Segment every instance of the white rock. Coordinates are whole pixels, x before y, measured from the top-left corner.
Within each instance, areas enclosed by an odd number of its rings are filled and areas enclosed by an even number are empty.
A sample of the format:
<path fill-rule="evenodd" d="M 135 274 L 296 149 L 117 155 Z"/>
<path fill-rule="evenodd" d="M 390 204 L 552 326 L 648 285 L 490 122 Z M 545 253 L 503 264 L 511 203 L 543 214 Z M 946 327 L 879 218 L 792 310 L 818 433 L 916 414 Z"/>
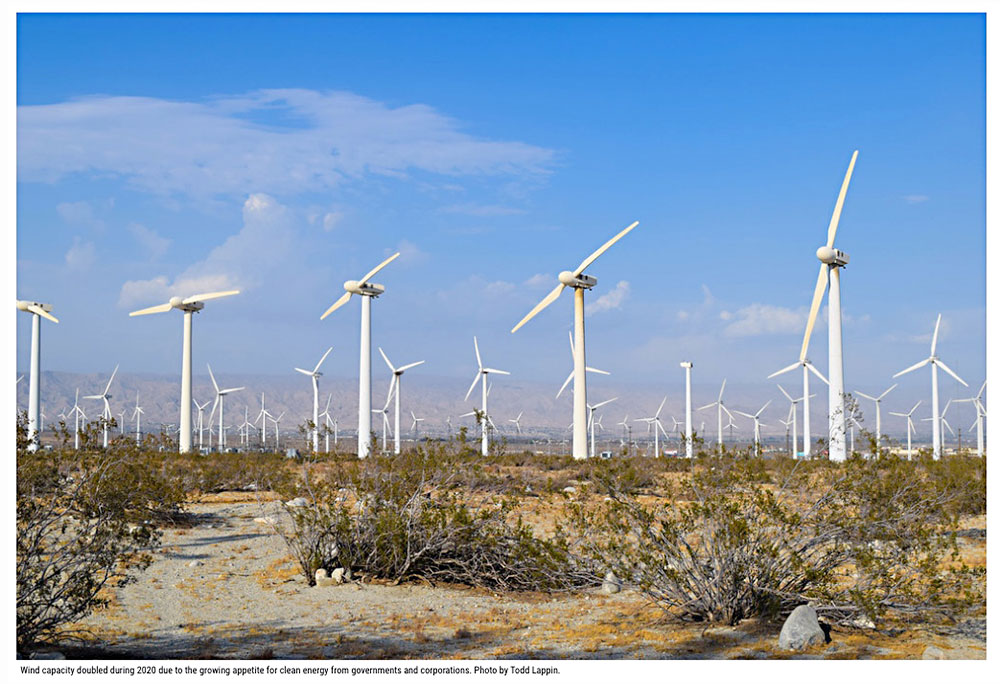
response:
<path fill-rule="evenodd" d="M 782 627 L 779 637 L 778 644 L 779 648 L 787 650 L 801 650 L 807 647 L 825 643 L 826 638 L 825 633 L 819 623 L 816 611 L 812 606 L 800 605 L 793 610 Z"/>
<path fill-rule="evenodd" d="M 203 565 L 202 561 L 195 559 L 197 560 L 192 560 L 189 564 L 188 562 L 188 567 L 194 568 Z"/>
<path fill-rule="evenodd" d="M 621 581 L 615 576 L 613 572 L 609 571 L 606 575 L 601 589 L 605 594 L 613 594 L 621 591 L 622 585 Z"/>
<path fill-rule="evenodd" d="M 308 506 L 308 502 L 305 498 L 301 497 L 297 497 L 285 503 L 286 506 L 291 507 L 303 507 Z"/>
<path fill-rule="evenodd" d="M 332 574 L 331 578 L 335 584 L 342 584 L 345 580 L 345 569 L 341 567 L 335 569 Z"/>
<path fill-rule="evenodd" d="M 571 486 L 566 486 L 562 491 L 565 493 L 574 493 L 577 491 L 575 487 Z"/>
<path fill-rule="evenodd" d="M 265 524 L 269 525 L 274 524 L 274 519 L 270 517 L 258 517 L 253 520 L 254 523 L 261 524 Z"/>

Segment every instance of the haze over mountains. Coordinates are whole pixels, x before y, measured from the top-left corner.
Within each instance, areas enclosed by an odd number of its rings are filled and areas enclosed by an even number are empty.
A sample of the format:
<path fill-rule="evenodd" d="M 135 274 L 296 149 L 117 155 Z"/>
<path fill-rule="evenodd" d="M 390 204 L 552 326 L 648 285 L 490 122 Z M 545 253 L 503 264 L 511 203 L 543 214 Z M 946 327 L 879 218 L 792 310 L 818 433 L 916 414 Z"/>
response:
<path fill-rule="evenodd" d="M 556 400 L 558 386 L 521 380 L 514 375 L 494 378 L 488 406 L 495 425 L 505 434 L 517 433 L 510 420 L 523 411 L 521 426 L 524 436 L 568 437 L 572 417 L 571 386 Z M 217 373 L 216 378 L 221 388 L 245 386 L 246 390 L 226 396 L 225 423 L 232 426 L 242 422 L 245 408 L 252 422 L 259 414 L 262 391 L 268 411 L 275 416 L 287 412 L 280 424 L 283 433 L 304 424 L 313 411 L 310 379 L 291 373 L 287 376 Z M 423 420 L 420 427 L 422 434 L 444 435 L 448 416 L 454 428 L 475 426 L 474 417 L 457 417 L 480 406 L 479 388 L 464 402 L 469 380 L 412 372 L 404 376 L 402 386 L 401 423 L 403 436 L 412 436 L 410 410 Z M 683 377 L 679 371 L 673 381 L 642 385 L 616 382 L 613 376 L 588 378 L 588 393 L 592 404 L 618 396 L 616 401 L 598 410 L 606 435 L 621 435 L 620 421 L 651 416 L 666 393 L 667 399 L 660 417 L 665 429 L 672 433 L 673 419 L 684 421 Z M 135 426 L 132 414 L 138 390 L 143 428 L 178 423 L 180 394 L 179 375 L 118 372 L 111 388 L 111 408 L 116 417 L 126 409 L 126 426 Z M 762 415 L 762 436 L 783 438 L 786 428 L 778 421 L 787 417 L 789 404 L 774 384 L 727 383 L 723 402 L 732 411 L 756 412 L 770 398 L 771 403 Z M 81 396 L 102 392 L 112 369 L 103 374 L 48 371 L 42 373 L 41 401 L 47 427 L 58 421 L 58 414 L 72 406 L 77 387 Z M 906 420 L 888 415 L 889 411 L 906 412 L 919 400 L 924 400 L 914 415 L 917 441 L 930 438 L 929 423 L 919 420 L 930 415 L 929 388 L 915 382 L 914 386 L 900 386 L 885 398 L 882 409 L 883 433 L 905 441 Z M 320 379 L 320 412 L 331 394 L 330 414 L 337 419 L 341 433 L 353 432 L 357 425 L 357 378 L 325 376 Z M 964 443 L 975 440 L 969 428 L 976 416 L 970 404 L 954 404 L 946 415 L 954 430 L 961 428 Z M 816 381 L 809 388 L 818 395 L 812 402 L 811 420 L 814 439 L 826 431 L 826 388 Z M 694 429 L 711 442 L 716 436 L 715 408 L 693 412 Z M 199 402 L 211 402 L 205 412 L 206 422 L 215 393 L 207 373 L 193 377 L 193 398 Z M 384 405 L 389 382 L 386 371 L 374 365 L 372 407 L 378 410 Z M 693 408 L 714 402 L 720 388 L 694 382 Z M 736 414 L 734 438 L 742 442 L 752 438 L 752 421 Z M 780 384 L 794 396 L 801 394 L 801 376 L 794 371 Z M 942 408 L 948 399 L 974 395 L 979 386 L 974 379 L 967 379 L 977 387 L 957 393 L 942 385 Z M 875 414 L 872 403 L 861 398 L 862 423 L 874 430 Z M 89 419 L 98 416 L 100 401 L 79 399 Z M 17 406 L 20 411 L 27 407 L 27 381 L 17 384 Z M 647 431 L 644 422 L 632 423 L 634 437 L 641 440 Z M 372 428 L 381 432 L 381 418 L 373 415 Z M 945 443 L 954 444 L 956 438 L 948 434 Z M 801 434 L 801 404 L 798 427 Z M 192 416 L 197 427 L 197 409 Z"/>

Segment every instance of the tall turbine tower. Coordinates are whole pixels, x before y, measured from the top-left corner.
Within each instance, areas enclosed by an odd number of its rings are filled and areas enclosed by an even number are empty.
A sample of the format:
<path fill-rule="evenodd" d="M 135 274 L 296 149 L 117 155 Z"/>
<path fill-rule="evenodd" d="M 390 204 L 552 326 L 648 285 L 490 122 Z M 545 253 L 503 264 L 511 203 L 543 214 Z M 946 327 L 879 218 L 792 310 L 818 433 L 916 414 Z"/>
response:
<path fill-rule="evenodd" d="M 685 369 L 686 386 L 685 405 L 685 436 L 686 458 L 693 458 L 692 416 L 691 397 L 691 369 L 694 367 L 692 362 L 685 361 L 680 363 L 680 367 Z"/>
<path fill-rule="evenodd" d="M 941 317 L 940 313 L 936 322 L 932 340 L 930 357 L 897 373 L 893 377 L 895 378 L 931 363 L 932 393 L 932 422 L 933 456 L 936 461 L 941 455 L 941 428 L 939 408 L 937 370 L 939 366 L 963 385 L 968 387 L 967 383 L 963 380 L 936 356 L 936 348 Z"/>
<path fill-rule="evenodd" d="M 506 371 L 485 367 L 482 364 L 477 338 L 474 335 L 474 345 L 477 361 L 478 368 L 477 373 L 466 395 L 465 400 L 467 400 L 478 382 L 482 381 L 482 415 L 479 419 L 482 430 L 482 437 L 481 452 L 483 456 L 488 456 L 488 423 L 487 402 L 489 390 L 488 385 L 488 374 L 495 373 L 506 375 L 511 375 Z"/>
<path fill-rule="evenodd" d="M 179 439 L 179 451 L 183 453 L 191 451 L 192 433 L 192 417 L 191 413 L 192 393 L 192 315 L 204 308 L 204 301 L 238 294 L 240 290 L 230 290 L 193 295 L 184 299 L 175 295 L 167 303 L 132 312 L 128 315 L 135 316 L 166 312 L 172 309 L 177 309 L 183 312 L 183 336 Z"/>
<path fill-rule="evenodd" d="M 829 456 L 831 461 L 842 461 L 846 459 L 846 437 L 847 417 L 845 413 L 844 379 L 841 318 L 840 269 L 848 264 L 850 256 L 833 246 L 845 198 L 858 154 L 856 149 L 852 156 L 838 196 L 828 229 L 827 243 L 816 250 L 816 255 L 821 263 L 799 360 L 805 361 L 809 341 L 823 298 L 829 284 L 828 316 L 829 354 Z"/>
<path fill-rule="evenodd" d="M 401 454 L 400 433 L 400 396 L 401 378 L 405 371 L 409 369 L 424 364 L 423 360 L 405 365 L 397 368 L 392 365 L 384 351 L 379 346 L 379 351 L 393 375 L 390 385 L 389 398 L 395 393 L 395 410 L 394 454 Z M 421 418 L 420 421 L 425 420 Z"/>
<path fill-rule="evenodd" d="M 39 445 L 40 391 L 40 317 L 44 317 L 58 324 L 58 320 L 49 313 L 52 309 L 52 305 L 33 301 L 16 300 L 16 309 L 32 313 L 32 327 L 29 380 L 28 429 L 28 451 L 35 451 Z"/>
<path fill-rule="evenodd" d="M 556 299 L 566 287 L 572 287 L 574 291 L 574 400 L 573 423 L 573 455 L 575 459 L 583 459 L 587 457 L 587 415 L 584 308 L 584 292 L 594 287 L 597 282 L 595 277 L 584 275 L 583 271 L 616 242 L 638 225 L 637 220 L 613 237 L 588 257 L 574 271 L 563 271 L 558 274 L 559 284 L 511 330 L 512 334 Z"/>
<path fill-rule="evenodd" d="M 318 454 L 319 446 L 319 406 L 318 379 L 323 375 L 318 370 L 327 357 L 332 351 L 333 347 L 329 347 L 311 372 L 297 367 L 294 370 L 308 376 L 312 379 L 313 392 L 314 396 L 313 409 L 313 429 L 312 433 L 313 452 Z"/>
<path fill-rule="evenodd" d="M 337 309 L 346 304 L 352 294 L 361 296 L 360 351 L 359 378 L 358 445 L 358 458 L 365 458 L 370 454 L 371 445 L 371 300 L 385 292 L 385 288 L 381 285 L 367 281 L 392 261 L 398 257 L 400 253 L 396 252 L 358 280 L 347 280 L 344 284 L 345 293 L 320 316 L 321 320 Z"/>
<path fill-rule="evenodd" d="M 894 384 L 877 397 L 868 395 L 859 391 L 855 392 L 860 396 L 875 402 L 876 412 L 876 455 L 881 455 L 881 438 L 882 434 L 881 427 L 881 400 L 898 385 Z"/>

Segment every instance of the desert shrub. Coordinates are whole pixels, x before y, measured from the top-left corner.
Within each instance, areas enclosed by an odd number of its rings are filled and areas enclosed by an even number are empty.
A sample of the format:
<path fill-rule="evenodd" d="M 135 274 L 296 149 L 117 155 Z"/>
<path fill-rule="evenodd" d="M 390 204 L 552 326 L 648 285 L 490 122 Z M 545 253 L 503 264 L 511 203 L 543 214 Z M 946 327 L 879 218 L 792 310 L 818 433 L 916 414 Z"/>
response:
<path fill-rule="evenodd" d="M 159 535 L 149 518 L 165 509 L 162 502 L 153 500 L 159 491 L 154 478 L 136 472 L 135 464 L 113 450 L 98 454 L 77 454 L 73 452 L 28 452 L 24 424 L 19 422 L 17 452 L 16 553 L 16 616 L 18 648 L 25 648 L 74 635 L 70 625 L 107 601 L 101 592 L 107 587 L 122 586 L 135 580 L 135 575 L 152 561 L 147 552 L 158 544 Z"/>
<path fill-rule="evenodd" d="M 258 490 L 284 487 L 292 478 L 291 464 L 283 454 L 254 452 L 243 453 L 213 453 L 207 456 L 191 455 L 180 459 L 176 453 L 169 456 L 176 461 L 177 476 L 187 492 L 210 492 L 251 490 Z"/>
<path fill-rule="evenodd" d="M 929 480 L 938 491 L 954 493 L 954 497 L 951 501 L 951 508 L 955 513 L 965 515 L 980 515 L 986 513 L 986 457 L 980 458 L 975 455 L 950 455 L 936 461 L 932 459 L 924 462 Z"/>
<path fill-rule="evenodd" d="M 841 620 L 861 614 L 878 621 L 888 612 L 954 615 L 982 599 L 974 573 L 955 563 L 954 516 L 948 508 L 954 498 L 947 492 L 928 487 L 918 468 L 904 461 L 875 463 L 853 458 L 839 468 L 793 468 L 775 485 L 755 466 L 718 459 L 716 465 L 697 469 L 684 488 L 689 499 L 648 507 L 622 491 L 612 491 L 611 501 L 596 512 L 577 507 L 572 522 L 585 552 L 594 562 L 610 570 L 664 608 L 683 619 L 735 623 L 749 616 L 775 617 L 802 603 L 812 602 L 820 612 Z"/>
<path fill-rule="evenodd" d="M 310 481 L 308 465 L 304 467 L 306 474 L 299 487 L 286 493 L 306 494 L 312 505 L 288 509 L 289 526 L 278 528 L 311 584 L 317 569 L 343 567 L 374 577 L 398 582 L 414 579 L 460 583 L 500 590 L 559 590 L 582 586 L 595 578 L 576 562 L 565 536 L 558 531 L 552 538 L 540 539 L 516 514 L 517 501 L 509 497 L 483 496 L 475 503 L 469 502 L 469 490 L 459 484 L 472 466 L 442 445 L 428 445 L 397 456 L 372 456 L 350 468 L 331 472 L 321 481 Z"/>

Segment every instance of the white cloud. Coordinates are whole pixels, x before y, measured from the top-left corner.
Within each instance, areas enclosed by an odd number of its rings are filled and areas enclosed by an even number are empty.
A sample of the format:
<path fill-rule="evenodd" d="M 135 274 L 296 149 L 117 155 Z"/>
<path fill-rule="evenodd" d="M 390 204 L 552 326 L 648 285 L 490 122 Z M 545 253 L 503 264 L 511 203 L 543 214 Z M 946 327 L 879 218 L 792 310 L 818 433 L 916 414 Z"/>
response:
<path fill-rule="evenodd" d="M 778 334 L 800 333 L 804 331 L 808 311 L 804 308 L 794 310 L 783 307 L 754 303 L 731 314 L 732 321 L 724 329 L 724 335 L 731 337 L 741 337 Z M 721 314 L 722 320 L 731 320 Z"/>
<path fill-rule="evenodd" d="M 91 242 L 83 242 L 79 236 L 75 236 L 73 244 L 65 255 L 65 261 L 68 267 L 75 270 L 86 270 L 94 263 L 96 256 L 95 245 Z"/>
<path fill-rule="evenodd" d="M 733 314 L 726 310 L 724 310 L 720 312 L 719 317 L 722 321 L 723 320 L 727 321 L 732 319 Z"/>
<path fill-rule="evenodd" d="M 715 299 L 711 292 L 709 288 L 706 284 L 702 284 L 701 286 L 703 293 L 703 307 L 707 308 L 711 307 L 715 303 Z"/>
<path fill-rule="evenodd" d="M 66 202 L 60 203 L 56 206 L 56 210 L 62 220 L 68 224 L 72 225 L 83 226 L 99 230 L 103 230 L 105 226 L 104 222 L 95 215 L 93 207 L 88 201 L 79 201 L 77 202 Z"/>
<path fill-rule="evenodd" d="M 95 96 L 54 104 L 18 107 L 18 177 L 20 181 L 53 182 L 73 174 L 123 178 L 135 188 L 165 197 L 183 195 L 207 200 L 220 195 L 242 195 L 259 189 L 286 194 L 321 191 L 374 174 L 400 179 L 416 171 L 451 176 L 507 174 L 543 177 L 548 173 L 555 154 L 550 150 L 522 143 L 484 140 L 461 131 L 459 123 L 425 105 L 391 106 L 347 92 L 288 89 L 255 91 L 239 96 L 195 102 L 171 101 L 147 97 Z"/>
<path fill-rule="evenodd" d="M 597 298 L 595 302 L 588 307 L 588 313 L 592 314 L 620 308 L 630 291 L 630 286 L 628 281 L 623 280 L 618 282 L 614 289 Z"/>
<path fill-rule="evenodd" d="M 903 196 L 904 201 L 910 204 L 914 204 L 921 203 L 925 202 L 929 200 L 929 196 L 920 194 L 911 194 Z"/>
<path fill-rule="evenodd" d="M 532 276 L 525 281 L 524 282 L 525 286 L 533 288 L 541 288 L 546 286 L 553 287 L 555 286 L 555 280 L 552 275 L 539 273 Z"/>
<path fill-rule="evenodd" d="M 243 226 L 240 231 L 212 250 L 205 259 L 190 266 L 171 282 L 166 276 L 160 275 L 148 280 L 128 281 L 122 285 L 118 305 L 124 307 L 135 304 L 154 304 L 162 302 L 174 295 L 187 296 L 201 292 L 237 288 L 245 291 L 258 285 L 274 270 L 294 262 L 293 241 L 295 237 L 290 211 L 268 195 L 257 193 L 248 197 L 243 206 Z"/>
<path fill-rule="evenodd" d="M 331 231 L 341 222 L 344 217 L 344 213 L 341 211 L 331 211 L 324 214 L 323 219 L 323 227 L 324 231 L 329 232 Z"/>
<path fill-rule="evenodd" d="M 427 257 L 427 253 L 421 250 L 413 243 L 403 238 L 394 249 L 385 249 L 386 257 L 396 252 L 400 253 L 399 261 L 403 263 L 422 263 Z"/>
<path fill-rule="evenodd" d="M 526 212 L 521 209 L 500 205 L 484 205 L 468 203 L 462 204 L 449 205 L 441 209 L 441 213 L 457 214 L 481 217 L 499 216 L 523 214 Z"/>
<path fill-rule="evenodd" d="M 160 236 L 157 232 L 138 223 L 133 223 L 126 227 L 134 238 L 148 253 L 149 258 L 154 261 L 162 256 L 166 251 L 171 243 L 170 239 Z"/>

